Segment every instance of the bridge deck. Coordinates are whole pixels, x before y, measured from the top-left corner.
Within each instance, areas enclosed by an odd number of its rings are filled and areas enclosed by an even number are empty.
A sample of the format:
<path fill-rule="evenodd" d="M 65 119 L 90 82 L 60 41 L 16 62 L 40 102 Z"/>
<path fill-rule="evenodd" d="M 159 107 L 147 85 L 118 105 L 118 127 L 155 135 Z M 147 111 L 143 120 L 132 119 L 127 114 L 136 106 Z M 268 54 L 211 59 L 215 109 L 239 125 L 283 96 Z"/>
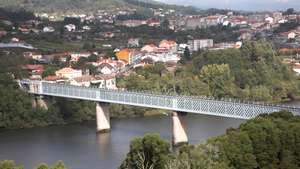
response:
<path fill-rule="evenodd" d="M 33 87 L 27 92 L 34 94 L 59 97 L 101 102 L 113 103 L 143 107 L 163 109 L 168 110 L 185 112 L 218 116 L 234 118 L 245 119 L 250 119 L 255 117 L 260 114 L 269 113 L 285 110 L 292 112 L 295 114 L 299 115 L 300 108 L 291 107 L 283 106 L 275 106 L 256 104 L 245 103 L 226 101 L 215 100 L 211 100 L 206 98 L 197 98 L 185 96 L 181 96 L 161 95 L 146 93 L 104 89 L 94 88 L 81 87 L 68 85 L 56 84 L 38 81 L 32 82 L 25 82 Z"/>

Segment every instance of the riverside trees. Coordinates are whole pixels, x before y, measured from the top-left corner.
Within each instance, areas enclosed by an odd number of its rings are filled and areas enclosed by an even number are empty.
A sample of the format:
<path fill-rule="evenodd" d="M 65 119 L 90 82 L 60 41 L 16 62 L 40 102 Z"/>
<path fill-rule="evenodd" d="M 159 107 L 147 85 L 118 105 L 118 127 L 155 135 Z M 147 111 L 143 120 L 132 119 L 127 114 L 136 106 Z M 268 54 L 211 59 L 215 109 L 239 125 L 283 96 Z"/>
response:
<path fill-rule="evenodd" d="M 165 141 L 161 140 L 157 135 L 148 135 L 143 138 L 138 138 L 132 141 L 130 148 L 130 151 L 119 169 L 141 169 L 137 166 L 142 166 L 147 169 L 146 164 L 151 164 L 152 166 L 163 165 L 163 169 L 215 169 L 219 168 L 226 169 L 282 169 L 300 169 L 300 155 L 299 150 L 300 136 L 299 132 L 300 126 L 300 120 L 299 116 L 294 116 L 288 112 L 278 112 L 270 115 L 262 115 L 257 118 L 250 120 L 236 129 L 227 129 L 226 134 L 214 138 L 210 138 L 206 143 L 194 146 L 187 145 L 180 148 L 179 152 L 175 155 L 167 151 L 169 148 Z M 153 154 L 154 151 L 158 153 L 156 157 L 160 159 L 160 161 L 156 161 L 152 158 L 148 158 L 140 164 L 136 157 L 140 154 Z M 155 144 L 157 146 L 150 146 Z"/>
<path fill-rule="evenodd" d="M 14 161 L 8 160 L 3 160 L 5 161 L 0 161 L 0 169 L 23 169 L 25 168 L 21 166 L 17 166 Z M 46 164 L 41 164 L 34 169 L 67 169 L 63 162 L 60 161 L 58 162 L 52 167 L 50 167 Z"/>

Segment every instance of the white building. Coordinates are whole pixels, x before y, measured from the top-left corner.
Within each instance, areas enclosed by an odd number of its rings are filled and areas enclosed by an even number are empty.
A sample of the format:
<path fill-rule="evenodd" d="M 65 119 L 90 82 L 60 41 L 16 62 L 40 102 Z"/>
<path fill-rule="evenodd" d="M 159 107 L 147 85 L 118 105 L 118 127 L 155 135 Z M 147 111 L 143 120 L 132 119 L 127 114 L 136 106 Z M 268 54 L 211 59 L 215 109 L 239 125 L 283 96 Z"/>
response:
<path fill-rule="evenodd" d="M 81 77 L 82 75 L 82 70 L 78 70 L 68 67 L 61 69 L 55 72 L 56 76 L 65 78 L 69 79 L 78 78 L 76 77 Z"/>
<path fill-rule="evenodd" d="M 203 49 L 212 48 L 214 44 L 213 41 L 213 39 L 197 39 L 193 40 L 189 40 L 188 42 L 189 48 L 190 50 L 195 52 L 196 51 L 200 51 L 198 50 Z"/>
<path fill-rule="evenodd" d="M 71 32 L 76 30 L 76 26 L 73 24 L 67 24 L 69 25 L 65 25 L 64 27 L 67 31 Z"/>
<path fill-rule="evenodd" d="M 266 22 L 271 24 L 274 23 L 274 18 L 270 17 L 266 17 L 265 19 L 265 23 Z"/>
<path fill-rule="evenodd" d="M 142 57 L 142 60 L 146 59 L 150 59 L 154 62 L 165 62 L 163 63 L 169 62 L 173 62 L 177 63 L 180 59 L 180 56 L 177 54 L 172 53 L 168 52 L 169 53 L 149 53 Z"/>
<path fill-rule="evenodd" d="M 49 26 L 45 27 L 43 29 L 44 34 L 45 33 L 50 33 L 55 31 L 56 30 L 52 27 Z"/>
<path fill-rule="evenodd" d="M 300 73 L 300 65 L 296 65 L 293 67 L 293 71 L 296 72 L 296 73 L 299 77 Z"/>
<path fill-rule="evenodd" d="M 71 60 L 69 61 L 74 62 L 78 62 L 80 58 L 87 58 L 92 55 L 91 54 L 90 52 L 79 52 L 77 53 L 72 53 L 70 54 L 71 58 Z"/>
<path fill-rule="evenodd" d="M 116 79 L 114 75 L 99 75 L 93 76 L 89 75 L 85 75 L 85 76 L 78 77 L 71 80 L 70 83 L 72 85 L 76 86 L 93 87 L 101 88 L 112 89 L 117 89 L 116 84 Z"/>

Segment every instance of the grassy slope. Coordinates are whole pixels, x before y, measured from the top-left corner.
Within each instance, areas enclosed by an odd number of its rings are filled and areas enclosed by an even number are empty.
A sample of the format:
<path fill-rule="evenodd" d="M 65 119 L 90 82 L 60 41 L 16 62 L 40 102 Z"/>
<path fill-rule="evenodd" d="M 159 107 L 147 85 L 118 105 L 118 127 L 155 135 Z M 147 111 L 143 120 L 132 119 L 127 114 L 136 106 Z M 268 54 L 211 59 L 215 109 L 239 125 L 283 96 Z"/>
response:
<path fill-rule="evenodd" d="M 142 5 L 143 4 L 148 7 L 155 8 L 174 9 L 181 12 L 186 13 L 194 13 L 196 8 L 190 7 L 186 7 L 174 5 L 169 5 L 153 0 L 140 0 L 140 3 L 136 2 L 139 0 L 0 0 L 0 7 L 24 8 L 24 9 L 33 11 L 38 12 L 49 12 L 54 13 L 77 12 L 96 11 L 102 9 L 111 9 L 112 7 L 127 8 L 137 8 L 137 5 Z M 145 5 L 145 3 L 148 4 L 149 5 Z"/>
<path fill-rule="evenodd" d="M 21 7 L 29 10 L 38 11 L 54 12 L 61 11 L 79 11 L 83 10 L 85 11 L 90 10 L 94 11 L 100 9 L 104 9 L 112 7 L 120 7 L 127 6 L 129 5 L 122 0 L 0 0 L 0 7 Z"/>

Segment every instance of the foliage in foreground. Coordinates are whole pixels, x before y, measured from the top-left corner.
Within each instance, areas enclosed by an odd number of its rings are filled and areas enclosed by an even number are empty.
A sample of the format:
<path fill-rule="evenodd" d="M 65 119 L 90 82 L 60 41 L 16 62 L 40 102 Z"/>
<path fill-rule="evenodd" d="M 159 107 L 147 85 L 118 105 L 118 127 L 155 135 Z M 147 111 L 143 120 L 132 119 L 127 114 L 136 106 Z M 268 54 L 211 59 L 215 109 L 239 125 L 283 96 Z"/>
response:
<path fill-rule="evenodd" d="M 5 161 L 0 161 L 0 169 L 24 169 L 24 167 L 22 166 L 17 166 L 14 161 L 8 160 L 3 160 Z M 67 169 L 67 168 L 62 161 L 58 161 L 60 162 L 57 162 L 54 166 L 50 167 L 46 164 L 43 163 L 33 169 Z"/>
<path fill-rule="evenodd" d="M 185 146 L 181 147 L 178 153 L 174 155 L 169 151 L 170 147 L 167 143 L 156 135 L 147 135 L 143 138 L 138 138 L 133 140 L 130 146 L 130 151 L 125 159 L 119 169 L 137 169 L 154 167 L 156 169 L 243 169 L 300 169 L 300 120 L 299 116 L 294 116 L 288 112 L 279 112 L 268 115 L 262 115 L 241 125 L 236 129 L 228 129 L 224 135 L 209 139 L 206 143 L 194 146 Z M 139 158 L 144 156 L 148 158 Z M 139 159 L 146 159 L 144 160 L 137 160 Z"/>

